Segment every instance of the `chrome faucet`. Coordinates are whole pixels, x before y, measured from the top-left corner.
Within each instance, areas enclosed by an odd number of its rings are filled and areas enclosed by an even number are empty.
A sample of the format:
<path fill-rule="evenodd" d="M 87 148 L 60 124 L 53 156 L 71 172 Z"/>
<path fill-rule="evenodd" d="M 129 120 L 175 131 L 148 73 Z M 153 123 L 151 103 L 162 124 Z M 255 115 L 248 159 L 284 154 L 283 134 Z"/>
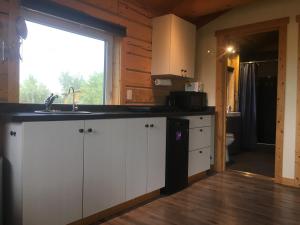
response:
<path fill-rule="evenodd" d="M 44 110 L 49 111 L 52 109 L 53 102 L 55 101 L 55 99 L 59 97 L 58 95 L 54 95 L 52 92 L 51 95 L 44 101 L 46 109 Z"/>
<path fill-rule="evenodd" d="M 71 94 L 71 90 L 72 92 L 72 111 L 77 111 L 78 109 L 78 107 L 75 103 L 75 91 L 74 87 L 70 87 L 68 91 L 67 95 L 70 95 Z"/>

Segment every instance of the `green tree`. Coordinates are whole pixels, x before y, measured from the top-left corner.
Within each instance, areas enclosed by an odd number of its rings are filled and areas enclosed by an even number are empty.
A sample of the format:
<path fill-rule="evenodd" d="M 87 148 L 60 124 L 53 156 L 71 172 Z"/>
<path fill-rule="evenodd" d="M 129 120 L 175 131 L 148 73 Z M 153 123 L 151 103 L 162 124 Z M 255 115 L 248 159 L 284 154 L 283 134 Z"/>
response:
<path fill-rule="evenodd" d="M 79 103 L 82 104 L 97 104 L 95 105 L 103 104 L 104 88 L 104 75 L 99 73 L 95 73 L 91 75 L 90 74 L 88 81 L 84 83 L 80 90 L 80 98 Z"/>
<path fill-rule="evenodd" d="M 31 75 L 28 78 L 21 83 L 20 92 L 20 101 L 23 103 L 33 103 L 37 104 L 40 103 L 44 103 L 44 101 L 50 94 L 50 92 L 48 88 L 43 84 L 37 81 L 35 77 Z"/>
<path fill-rule="evenodd" d="M 84 85 L 85 81 L 82 77 L 81 75 L 80 77 L 78 76 L 70 75 L 69 72 L 65 72 L 61 74 L 59 78 L 59 83 L 61 84 L 62 88 L 62 92 L 65 93 L 67 92 L 70 87 L 72 87 L 76 90 L 78 90 Z"/>

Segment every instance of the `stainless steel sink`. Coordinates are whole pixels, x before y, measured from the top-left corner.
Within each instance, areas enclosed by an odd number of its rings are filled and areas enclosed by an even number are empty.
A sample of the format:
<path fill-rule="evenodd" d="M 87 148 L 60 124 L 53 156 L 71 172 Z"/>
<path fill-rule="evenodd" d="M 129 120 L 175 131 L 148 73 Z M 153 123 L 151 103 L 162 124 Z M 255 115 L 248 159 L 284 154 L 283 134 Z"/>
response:
<path fill-rule="evenodd" d="M 56 115 L 74 115 L 87 114 L 91 114 L 91 112 L 85 111 L 68 111 L 52 110 L 48 111 L 44 110 L 39 110 L 34 112 L 37 114 L 41 114 Z"/>

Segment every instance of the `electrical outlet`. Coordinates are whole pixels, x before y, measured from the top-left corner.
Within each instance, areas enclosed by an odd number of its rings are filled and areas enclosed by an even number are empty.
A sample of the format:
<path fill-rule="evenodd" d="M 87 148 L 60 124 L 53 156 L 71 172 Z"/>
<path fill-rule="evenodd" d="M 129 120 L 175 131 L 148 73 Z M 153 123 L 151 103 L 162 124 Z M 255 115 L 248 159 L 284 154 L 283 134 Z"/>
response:
<path fill-rule="evenodd" d="M 128 100 L 132 100 L 133 98 L 133 91 L 130 89 L 128 89 L 126 95 L 126 99 Z"/>

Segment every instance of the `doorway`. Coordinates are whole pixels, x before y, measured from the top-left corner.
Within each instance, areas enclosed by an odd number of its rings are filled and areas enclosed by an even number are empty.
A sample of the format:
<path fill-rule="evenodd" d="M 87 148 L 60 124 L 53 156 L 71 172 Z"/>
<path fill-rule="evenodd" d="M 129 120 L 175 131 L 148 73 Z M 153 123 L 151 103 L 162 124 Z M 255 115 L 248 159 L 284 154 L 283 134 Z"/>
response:
<path fill-rule="evenodd" d="M 234 54 L 229 54 L 227 67 L 229 71 L 226 74 L 227 97 L 226 124 L 226 151 L 228 151 L 227 168 L 234 170 L 262 175 L 270 177 L 274 177 L 275 169 L 275 151 L 276 129 L 276 107 L 277 91 L 278 69 L 278 57 L 279 35 L 279 31 L 272 31 L 255 34 L 231 40 L 233 48 L 236 49 Z"/>
<path fill-rule="evenodd" d="M 283 18 L 274 20 L 258 23 L 222 30 L 216 32 L 217 42 L 217 54 L 216 69 L 217 73 L 216 78 L 216 138 L 215 170 L 218 172 L 223 172 L 226 168 L 226 121 L 227 99 L 227 89 L 225 72 L 227 72 L 228 59 L 226 55 L 226 47 L 231 44 L 232 40 L 240 39 L 248 36 L 262 33 L 275 31 L 278 32 L 279 39 L 278 43 L 278 77 L 277 81 L 276 128 L 275 153 L 275 160 L 274 181 L 277 183 L 282 183 L 282 154 L 283 142 L 284 120 L 284 110 L 285 88 L 286 64 L 287 27 L 290 18 Z"/>

